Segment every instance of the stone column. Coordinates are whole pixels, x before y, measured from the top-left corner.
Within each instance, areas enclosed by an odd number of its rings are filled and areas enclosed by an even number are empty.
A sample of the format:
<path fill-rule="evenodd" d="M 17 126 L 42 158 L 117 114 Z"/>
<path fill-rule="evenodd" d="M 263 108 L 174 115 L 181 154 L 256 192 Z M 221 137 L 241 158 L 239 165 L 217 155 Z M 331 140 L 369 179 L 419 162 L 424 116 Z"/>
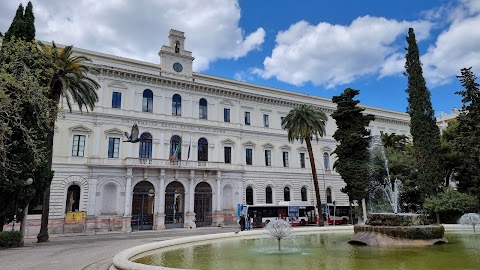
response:
<path fill-rule="evenodd" d="M 92 222 L 87 222 L 87 226 L 86 231 L 93 231 L 95 222 L 94 223 L 93 221 L 96 217 L 96 213 L 95 209 L 96 209 L 97 188 L 97 176 L 92 177 L 92 175 L 89 182 L 88 197 L 87 216 L 87 218 L 86 216 L 87 221 L 92 221 Z"/>
<path fill-rule="evenodd" d="M 221 171 L 217 171 L 215 199 L 215 217 L 213 221 L 217 226 L 219 226 L 223 225 L 224 221 L 222 210 L 222 202 L 221 183 Z"/>
<path fill-rule="evenodd" d="M 93 146 L 92 153 L 92 157 L 99 157 L 99 152 L 101 148 L 101 123 L 97 122 L 94 123 L 93 138 L 94 141 Z"/>
<path fill-rule="evenodd" d="M 156 218 L 157 220 L 156 225 L 157 223 L 156 230 L 161 230 L 165 229 L 165 169 L 161 169 L 159 177 L 158 204 L 156 204 L 157 209 L 158 209 L 157 213 L 158 213 Z"/>
<path fill-rule="evenodd" d="M 132 172 L 132 168 L 127 168 L 126 179 L 125 199 L 124 218 L 123 226 L 123 230 L 128 232 L 131 231 L 131 221 L 132 199 Z"/>
<path fill-rule="evenodd" d="M 185 220 L 184 226 L 187 228 L 195 228 L 196 226 L 195 222 L 194 203 L 194 187 L 195 175 L 194 170 L 190 170 L 189 180 L 188 193 L 188 211 Z"/>

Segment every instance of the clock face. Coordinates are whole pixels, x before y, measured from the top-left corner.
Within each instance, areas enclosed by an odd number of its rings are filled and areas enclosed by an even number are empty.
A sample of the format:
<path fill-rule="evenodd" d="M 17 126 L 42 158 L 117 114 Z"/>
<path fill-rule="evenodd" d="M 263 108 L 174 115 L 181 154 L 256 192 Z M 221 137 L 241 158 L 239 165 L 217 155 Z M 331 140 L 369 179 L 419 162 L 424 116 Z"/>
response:
<path fill-rule="evenodd" d="M 183 70 L 183 66 L 179 63 L 174 63 L 173 65 L 173 69 L 177 72 L 181 72 Z"/>

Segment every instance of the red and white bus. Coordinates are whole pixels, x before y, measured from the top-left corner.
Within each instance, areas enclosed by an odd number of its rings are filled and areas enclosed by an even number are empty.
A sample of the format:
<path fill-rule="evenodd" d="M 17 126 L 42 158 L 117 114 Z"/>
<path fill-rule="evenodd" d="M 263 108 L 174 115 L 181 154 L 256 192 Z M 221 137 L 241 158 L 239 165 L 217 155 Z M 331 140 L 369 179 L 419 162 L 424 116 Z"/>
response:
<path fill-rule="evenodd" d="M 349 207 L 341 206 L 336 206 L 336 207 L 332 204 L 333 205 L 328 205 L 329 213 L 327 217 L 328 223 L 337 225 L 349 223 L 350 219 L 349 213 Z"/>
<path fill-rule="evenodd" d="M 279 205 L 266 204 L 260 205 L 246 205 L 246 212 L 253 220 L 252 227 L 264 227 L 271 221 L 279 219 L 283 219 L 288 221 L 292 226 L 304 225 L 309 224 L 316 224 L 318 215 L 316 213 L 315 207 L 310 205 L 305 202 L 295 202 L 291 201 L 289 202 L 280 202 Z"/>

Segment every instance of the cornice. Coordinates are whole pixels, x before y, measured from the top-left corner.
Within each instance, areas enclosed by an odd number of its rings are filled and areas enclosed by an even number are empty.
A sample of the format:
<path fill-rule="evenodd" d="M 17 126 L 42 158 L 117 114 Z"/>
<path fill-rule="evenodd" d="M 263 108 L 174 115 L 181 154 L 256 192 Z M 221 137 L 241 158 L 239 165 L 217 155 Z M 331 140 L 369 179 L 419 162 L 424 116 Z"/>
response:
<path fill-rule="evenodd" d="M 239 90 L 235 90 L 219 86 L 214 86 L 192 81 L 185 81 L 142 72 L 129 70 L 121 68 L 102 65 L 93 65 L 99 70 L 101 75 L 104 76 L 118 79 L 119 78 L 139 82 L 174 88 L 196 92 L 200 93 L 220 96 L 247 101 L 285 107 L 292 108 L 302 104 L 309 104 L 320 109 L 329 115 L 335 111 L 335 107 L 325 106 L 321 106 L 317 104 L 302 102 L 297 102 L 287 99 L 283 99 L 279 97 L 274 97 L 265 95 L 249 93 Z M 409 120 L 404 121 L 397 119 L 382 116 L 374 114 L 376 121 L 400 125 L 409 126 Z"/>

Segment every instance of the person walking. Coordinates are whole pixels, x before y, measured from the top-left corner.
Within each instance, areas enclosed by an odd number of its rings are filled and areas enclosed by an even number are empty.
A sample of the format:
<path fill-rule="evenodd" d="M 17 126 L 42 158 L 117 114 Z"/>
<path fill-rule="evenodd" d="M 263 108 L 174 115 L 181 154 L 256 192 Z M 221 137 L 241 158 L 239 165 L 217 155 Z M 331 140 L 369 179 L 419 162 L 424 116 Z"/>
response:
<path fill-rule="evenodd" d="M 251 230 L 252 226 L 251 221 L 251 219 L 248 213 L 247 215 L 247 230 Z"/>
<path fill-rule="evenodd" d="M 245 230 L 245 224 L 246 226 L 245 220 L 245 216 L 243 215 L 241 215 L 239 223 L 240 225 L 240 230 L 243 231 Z"/>

